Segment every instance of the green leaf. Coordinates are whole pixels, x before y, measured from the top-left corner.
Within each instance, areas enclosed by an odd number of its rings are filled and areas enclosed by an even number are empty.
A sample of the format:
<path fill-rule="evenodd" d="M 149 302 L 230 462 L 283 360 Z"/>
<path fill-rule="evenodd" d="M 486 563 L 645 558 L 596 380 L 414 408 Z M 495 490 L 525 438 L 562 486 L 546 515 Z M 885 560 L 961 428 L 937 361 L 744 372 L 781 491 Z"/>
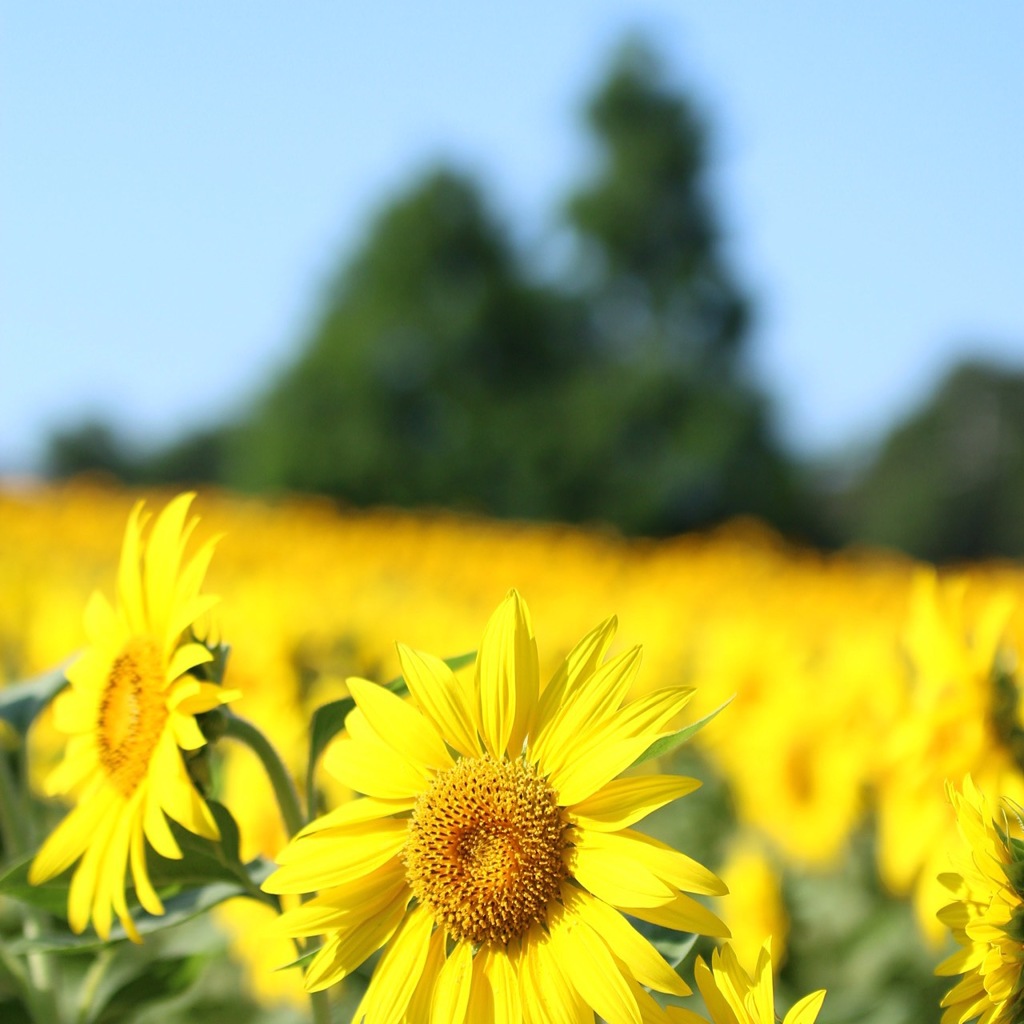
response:
<path fill-rule="evenodd" d="M 66 684 L 65 664 L 31 680 L 9 685 L 0 690 L 0 720 L 7 721 L 23 738 L 37 716 Z"/>
<path fill-rule="evenodd" d="M 310 739 L 309 758 L 307 768 L 307 796 L 312 796 L 314 791 L 313 781 L 317 764 L 328 743 L 344 728 L 345 719 L 355 706 L 354 700 L 349 696 L 320 706 L 314 713 L 310 729 Z M 475 651 L 444 659 L 446 665 L 454 672 L 473 662 L 476 656 Z M 407 693 L 407 687 L 403 677 L 399 676 L 384 685 L 388 689 L 399 695 Z M 312 802 L 307 803 L 312 815 Z"/>
<path fill-rule="evenodd" d="M 251 895 L 247 887 L 240 883 L 216 882 L 200 887 L 187 889 L 164 900 L 165 914 L 158 917 L 133 908 L 132 918 L 141 936 L 151 935 L 180 924 L 208 911 L 226 900 L 240 896 Z M 78 935 L 67 933 L 46 936 L 36 939 L 22 939 L 7 943 L 6 952 L 18 955 L 35 952 L 58 953 L 77 953 L 104 949 L 111 943 L 126 940 L 127 936 L 122 926 L 117 922 L 112 926 L 109 940 L 105 941 L 93 933 Z"/>
<path fill-rule="evenodd" d="M 672 752 L 687 742 L 732 702 L 735 695 L 729 698 L 713 711 L 701 719 L 673 733 L 654 742 L 632 763 L 632 768 L 653 758 L 660 757 Z"/>
<path fill-rule="evenodd" d="M 320 950 L 320 946 L 305 952 L 295 959 L 274 969 L 276 971 L 282 971 L 298 967 L 305 968 L 308 964 L 316 955 Z"/>
<path fill-rule="evenodd" d="M 37 908 L 55 916 L 64 917 L 66 913 L 70 875 L 66 873 L 38 885 L 31 885 L 28 880 L 28 871 L 35 854 L 31 854 L 12 864 L 0 876 L 0 894 Z"/>
<path fill-rule="evenodd" d="M 677 931 L 630 916 L 629 921 L 634 928 L 650 941 L 672 967 L 677 968 L 692 950 L 698 938 L 697 934 Z"/>
<path fill-rule="evenodd" d="M 161 857 L 149 848 L 147 858 L 150 880 L 164 901 L 166 915 L 152 916 L 136 904 L 130 874 L 125 880 L 132 918 L 141 934 L 152 934 L 182 922 L 234 896 L 247 896 L 276 905 L 272 897 L 260 892 L 259 885 L 275 868 L 271 862 L 260 856 L 244 865 L 239 859 L 239 829 L 228 809 L 213 800 L 207 802 L 220 830 L 221 840 L 214 841 L 195 835 L 173 821 L 168 822 L 184 854 L 180 860 Z M 28 882 L 30 855 L 9 868 L 0 878 L 0 893 L 43 910 L 54 916 L 66 919 L 71 870 L 37 886 Z M 37 949 L 75 951 L 104 947 L 105 943 L 94 935 L 66 935 L 40 939 L 36 944 L 16 943 L 17 950 L 25 952 Z M 118 923 L 111 931 L 111 942 L 128 937 Z"/>

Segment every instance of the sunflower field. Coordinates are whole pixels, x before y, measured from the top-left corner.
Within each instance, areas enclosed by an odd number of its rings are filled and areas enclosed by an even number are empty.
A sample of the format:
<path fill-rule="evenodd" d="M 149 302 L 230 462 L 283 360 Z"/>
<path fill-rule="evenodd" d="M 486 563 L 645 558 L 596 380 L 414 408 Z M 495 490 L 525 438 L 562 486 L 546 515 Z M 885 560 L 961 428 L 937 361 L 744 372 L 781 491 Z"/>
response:
<path fill-rule="evenodd" d="M 1012 1024 L 1024 1018 L 1019 991 L 1024 939 L 1016 807 L 1023 802 L 1024 728 L 1018 704 L 1018 653 L 1024 646 L 1024 571 L 1015 564 L 966 565 L 944 571 L 875 549 L 827 554 L 791 546 L 752 520 L 662 541 L 627 540 L 605 531 L 385 510 L 354 513 L 320 499 L 259 500 L 210 491 L 189 500 L 80 481 L 58 486 L 7 483 L 0 493 L 0 1017 L 2 1022 L 217 1022 L 517 1020 L 829 1024 Z M 484 883 L 452 872 L 453 845 L 485 811 L 503 824 L 473 852 L 489 865 Z M 506 903 L 487 909 L 499 879 Z M 507 881 L 512 847 L 520 875 Z"/>

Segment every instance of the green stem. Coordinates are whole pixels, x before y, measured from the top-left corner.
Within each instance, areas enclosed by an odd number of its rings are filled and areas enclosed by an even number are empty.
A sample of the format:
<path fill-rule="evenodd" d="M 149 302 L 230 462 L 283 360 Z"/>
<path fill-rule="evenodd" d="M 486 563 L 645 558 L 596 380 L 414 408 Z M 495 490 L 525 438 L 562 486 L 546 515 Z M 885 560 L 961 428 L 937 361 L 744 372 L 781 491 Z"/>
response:
<path fill-rule="evenodd" d="M 11 770 L 7 752 L 0 748 L 0 835 L 8 858 L 15 859 L 28 852 L 29 841 L 25 831 L 27 819 Z"/>
<path fill-rule="evenodd" d="M 329 997 L 327 990 L 310 993 L 311 1006 L 314 1024 L 331 1024 Z"/>
<path fill-rule="evenodd" d="M 293 836 L 306 824 L 297 790 L 291 776 L 276 750 L 256 726 L 231 712 L 228 716 L 225 734 L 247 745 L 258 757 L 271 783 L 289 837 Z"/>
<path fill-rule="evenodd" d="M 244 743 L 257 755 L 272 785 L 288 835 L 292 837 L 304 826 L 305 821 L 297 790 L 291 776 L 276 750 L 256 726 L 230 712 L 227 716 L 227 726 L 224 734 Z M 314 1024 L 331 1024 L 329 996 L 326 991 L 310 993 L 312 1016 Z"/>
<path fill-rule="evenodd" d="M 0 750 L 0 835 L 3 839 L 4 850 L 10 859 L 17 859 L 28 853 L 32 847 L 31 814 L 12 774 L 8 752 Z M 25 993 L 27 1006 L 34 1020 L 46 1024 L 60 1020 L 54 989 L 53 964 L 46 953 L 28 953 L 26 959 L 27 976 L 24 980 L 29 987 Z M 29 939 L 37 938 L 43 933 L 39 912 L 25 907 L 23 911 L 23 935 Z"/>

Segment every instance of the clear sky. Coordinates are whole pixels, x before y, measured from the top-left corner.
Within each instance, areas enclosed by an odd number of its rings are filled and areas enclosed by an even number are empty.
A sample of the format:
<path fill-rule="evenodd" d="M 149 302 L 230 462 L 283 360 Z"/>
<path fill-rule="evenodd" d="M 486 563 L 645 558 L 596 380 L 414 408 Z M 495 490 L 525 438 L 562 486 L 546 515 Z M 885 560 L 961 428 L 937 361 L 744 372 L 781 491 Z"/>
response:
<path fill-rule="evenodd" d="M 673 79 L 692 93 L 712 129 L 711 183 L 725 227 L 732 263 L 759 310 L 751 351 L 789 442 L 808 455 L 871 436 L 916 402 L 960 354 L 979 351 L 1024 368 L 1024 3 L 1002 2 L 802 0 L 785 4 L 605 0 L 513 3 L 209 0 L 0 3 L 0 473 L 30 469 L 49 430 L 97 413 L 140 439 L 164 439 L 237 408 L 291 354 L 315 315 L 319 288 L 341 252 L 350 250 L 376 206 L 431 161 L 449 157 L 482 177 L 498 211 L 525 245 L 543 239 L 560 196 L 587 171 L 590 153 L 577 114 L 625 30 L 646 29 L 668 59 Z"/>

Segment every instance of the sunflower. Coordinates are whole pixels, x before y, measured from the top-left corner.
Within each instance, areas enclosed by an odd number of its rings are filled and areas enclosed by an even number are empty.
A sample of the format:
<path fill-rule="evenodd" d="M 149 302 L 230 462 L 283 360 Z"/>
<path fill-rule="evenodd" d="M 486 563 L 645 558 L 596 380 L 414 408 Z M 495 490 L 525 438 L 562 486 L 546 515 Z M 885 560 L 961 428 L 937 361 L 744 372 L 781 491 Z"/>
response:
<path fill-rule="evenodd" d="M 616 778 L 669 729 L 693 691 L 673 686 L 627 702 L 639 665 L 639 647 L 604 661 L 616 624 L 609 618 L 580 641 L 545 687 L 540 682 L 537 651 L 529 611 L 517 592 L 511 591 L 486 625 L 473 680 L 457 678 L 440 659 L 399 644 L 398 651 L 411 702 L 363 679 L 348 680 L 355 707 L 346 720 L 347 733 L 328 748 L 323 767 L 362 796 L 316 820 L 286 846 L 264 888 L 274 894 L 319 892 L 316 897 L 280 916 L 278 930 L 291 937 L 327 936 L 306 972 L 305 987 L 317 992 L 339 981 L 384 947 L 356 1016 L 369 1022 L 474 1021 L 578 1022 L 598 1015 L 613 1024 L 661 1018 L 662 1011 L 643 986 L 666 993 L 688 994 L 688 986 L 624 915 L 682 931 L 727 935 L 721 920 L 686 893 L 721 895 L 726 887 L 711 871 L 679 852 L 629 827 L 652 811 L 698 788 L 697 780 L 668 775 Z"/>
<path fill-rule="evenodd" d="M 68 686 L 54 702 L 57 730 L 70 735 L 63 759 L 44 783 L 48 795 L 78 794 L 75 806 L 38 850 L 28 875 L 34 885 L 56 876 L 79 860 L 68 890 L 68 922 L 73 931 L 80 934 L 91 920 L 99 936 L 108 939 L 114 913 L 134 942 L 140 939 L 127 908 L 125 889 L 129 867 L 140 904 L 153 915 L 164 911 L 146 868 L 146 839 L 161 856 L 177 859 L 183 855 L 168 825 L 167 815 L 194 834 L 219 839 L 217 825 L 205 801 L 190 780 L 181 751 L 196 751 L 205 741 L 194 717 L 238 695 L 189 674 L 213 657 L 206 647 L 192 639 L 191 626 L 219 600 L 199 592 L 216 540 L 208 540 L 186 561 L 184 549 L 199 519 L 186 520 L 193 494 L 175 497 L 157 517 L 147 538 L 142 537 L 148 520 L 141 501 L 130 511 L 118 569 L 116 608 L 96 591 L 84 611 L 88 646 L 67 671 Z"/>
<path fill-rule="evenodd" d="M 710 969 L 700 956 L 696 961 L 694 971 L 699 990 L 711 1015 L 711 1024 L 774 1024 L 778 1019 L 775 1014 L 771 939 L 762 945 L 752 979 L 742 968 L 731 945 L 726 943 L 721 951 L 714 950 Z M 782 1024 L 814 1024 L 826 994 L 823 989 L 803 997 L 785 1015 Z M 709 1024 L 704 1018 L 689 1010 L 673 1007 L 666 1012 L 672 1024 Z"/>
<path fill-rule="evenodd" d="M 981 1024 L 1018 1024 L 1024 1017 L 1024 995 L 1022 991 L 1022 971 L 1024 964 L 1024 852 L 1019 841 L 1009 837 L 1009 825 L 1004 814 L 1001 826 L 985 797 L 968 774 L 959 793 L 947 784 L 947 791 L 955 811 L 958 828 L 967 848 L 954 858 L 957 871 L 941 875 L 939 880 L 957 899 L 939 911 L 939 917 L 962 948 L 941 963 L 935 973 L 941 976 L 965 975 L 944 997 L 942 1024 L 961 1024 L 976 1020 Z"/>

